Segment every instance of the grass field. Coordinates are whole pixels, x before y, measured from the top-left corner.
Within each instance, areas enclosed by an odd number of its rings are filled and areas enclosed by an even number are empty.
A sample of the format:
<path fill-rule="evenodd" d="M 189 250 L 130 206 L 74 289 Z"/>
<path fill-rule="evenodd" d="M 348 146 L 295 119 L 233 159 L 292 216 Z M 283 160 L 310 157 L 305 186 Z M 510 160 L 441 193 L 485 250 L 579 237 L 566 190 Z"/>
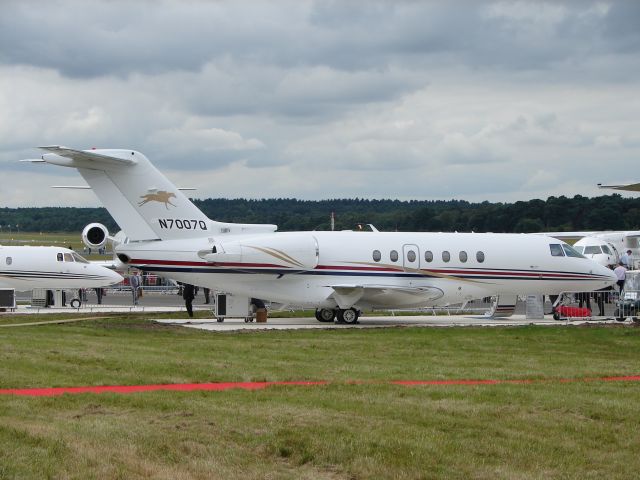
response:
<path fill-rule="evenodd" d="M 156 324 L 141 316 L 106 318 L 71 324 L 0 328 L 0 388 L 240 381 L 327 380 L 329 385 L 309 387 L 273 387 L 259 391 L 191 392 L 159 392 L 128 394 L 84 394 L 45 398 L 0 396 L 0 478 L 327 478 L 332 479 L 405 478 L 636 478 L 640 465 L 640 384 L 636 382 L 591 382 L 559 383 L 558 379 L 640 374 L 640 329 L 631 327 L 551 328 L 400 328 L 394 329 L 212 333 Z M 466 379 L 546 379 L 532 384 L 409 387 L 389 385 L 388 380 Z M 2 317 L 3 324 L 16 320 Z"/>
<path fill-rule="evenodd" d="M 33 246 L 58 246 L 67 248 L 71 246 L 73 250 L 83 255 L 88 259 L 93 260 L 104 259 L 105 255 L 98 255 L 94 253 L 91 255 L 84 255 L 84 245 L 81 238 L 81 232 L 71 233 L 54 233 L 46 232 L 42 233 L 32 232 L 12 232 L 2 231 L 0 234 L 0 245 Z"/>

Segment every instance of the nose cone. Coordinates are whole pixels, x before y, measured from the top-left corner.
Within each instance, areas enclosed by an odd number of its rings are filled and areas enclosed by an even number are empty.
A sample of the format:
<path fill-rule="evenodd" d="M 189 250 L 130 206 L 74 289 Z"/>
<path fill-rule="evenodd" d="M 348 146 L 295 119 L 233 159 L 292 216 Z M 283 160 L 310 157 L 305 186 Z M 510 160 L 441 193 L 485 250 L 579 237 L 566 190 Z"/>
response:
<path fill-rule="evenodd" d="M 594 265 L 593 274 L 599 275 L 603 277 L 603 280 L 606 285 L 605 286 L 613 285 L 617 283 L 617 278 L 615 274 L 612 270 L 607 267 L 598 264 Z"/>
<path fill-rule="evenodd" d="M 106 267 L 99 265 L 91 265 L 92 281 L 90 281 L 91 285 L 83 285 L 86 287 L 90 286 L 93 287 L 103 287 L 113 285 L 119 283 L 123 281 L 123 277 L 116 271 Z"/>
<path fill-rule="evenodd" d="M 109 277 L 109 281 L 108 285 L 113 285 L 122 282 L 124 278 L 117 272 L 113 270 L 107 269 L 109 273 L 108 275 Z"/>

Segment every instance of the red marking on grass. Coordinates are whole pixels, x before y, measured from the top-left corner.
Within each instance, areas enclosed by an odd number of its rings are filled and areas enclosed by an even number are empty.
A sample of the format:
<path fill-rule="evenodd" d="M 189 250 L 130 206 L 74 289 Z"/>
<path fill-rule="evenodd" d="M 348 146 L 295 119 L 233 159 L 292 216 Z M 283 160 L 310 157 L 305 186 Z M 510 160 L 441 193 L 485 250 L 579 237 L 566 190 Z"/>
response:
<path fill-rule="evenodd" d="M 61 395 L 67 393 L 71 394 L 84 393 L 132 393 L 154 391 L 223 391 L 233 389 L 256 390 L 278 385 L 283 386 L 310 386 L 327 384 L 318 380 L 317 382 L 309 381 L 283 382 L 237 382 L 215 383 L 183 384 L 136 385 L 128 386 L 97 386 L 75 387 L 39 388 L 21 389 L 0 389 L 0 395 L 46 396 L 52 396 Z"/>
<path fill-rule="evenodd" d="M 394 381 L 390 382 L 391 384 L 407 386 L 428 386 L 451 385 L 491 385 L 501 383 L 501 380 L 433 380 L 419 381 L 402 380 L 398 381 Z"/>
<path fill-rule="evenodd" d="M 326 381 L 273 381 L 271 382 L 235 382 L 213 383 L 141 385 L 119 386 L 96 386 L 14 389 L 0 389 L 0 395 L 39 396 L 55 396 L 65 394 L 94 393 L 118 393 L 122 394 L 155 391 L 224 391 L 233 389 L 252 390 L 264 389 L 273 386 L 314 386 L 327 385 L 331 383 Z M 640 382 L 640 375 L 627 376 L 592 377 L 560 379 L 508 379 L 504 380 L 492 379 L 410 380 L 398 380 L 385 382 L 358 380 L 347 381 L 346 384 L 359 385 L 387 383 L 392 385 L 409 386 L 471 386 L 509 384 L 560 383 L 595 382 Z"/>

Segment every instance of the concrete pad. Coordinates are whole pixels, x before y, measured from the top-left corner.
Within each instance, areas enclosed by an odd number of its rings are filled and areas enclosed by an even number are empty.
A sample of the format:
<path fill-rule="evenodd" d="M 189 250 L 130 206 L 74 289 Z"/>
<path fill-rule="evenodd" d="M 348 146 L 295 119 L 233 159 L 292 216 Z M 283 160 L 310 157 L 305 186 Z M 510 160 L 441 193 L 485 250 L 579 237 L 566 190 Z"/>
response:
<path fill-rule="evenodd" d="M 557 326 L 568 325 L 578 325 L 588 323 L 618 323 L 614 320 L 590 321 L 581 320 L 575 321 L 556 321 L 549 317 L 542 320 L 527 320 L 524 315 L 517 315 L 507 318 L 492 319 L 482 316 L 450 316 L 391 316 L 361 317 L 358 324 L 353 325 L 332 323 L 322 323 L 312 318 L 270 318 L 267 323 L 245 323 L 243 319 L 235 319 L 229 318 L 220 323 L 215 320 L 185 319 L 155 320 L 159 323 L 181 325 L 186 327 L 212 331 L 271 330 L 322 329 L 349 329 L 403 327 L 451 327 L 462 326 L 507 327 L 531 325 Z"/>

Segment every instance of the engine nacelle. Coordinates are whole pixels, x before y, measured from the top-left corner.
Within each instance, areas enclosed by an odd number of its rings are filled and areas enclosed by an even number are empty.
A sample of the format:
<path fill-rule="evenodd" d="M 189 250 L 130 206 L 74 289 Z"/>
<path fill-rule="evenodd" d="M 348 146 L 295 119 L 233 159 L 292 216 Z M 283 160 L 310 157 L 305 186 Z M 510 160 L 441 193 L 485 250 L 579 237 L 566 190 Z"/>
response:
<path fill-rule="evenodd" d="M 97 249 L 101 248 L 105 246 L 110 237 L 107 228 L 103 225 L 99 223 L 93 223 L 88 225 L 83 229 L 82 234 L 82 239 L 84 244 L 88 247 L 92 249 Z"/>

